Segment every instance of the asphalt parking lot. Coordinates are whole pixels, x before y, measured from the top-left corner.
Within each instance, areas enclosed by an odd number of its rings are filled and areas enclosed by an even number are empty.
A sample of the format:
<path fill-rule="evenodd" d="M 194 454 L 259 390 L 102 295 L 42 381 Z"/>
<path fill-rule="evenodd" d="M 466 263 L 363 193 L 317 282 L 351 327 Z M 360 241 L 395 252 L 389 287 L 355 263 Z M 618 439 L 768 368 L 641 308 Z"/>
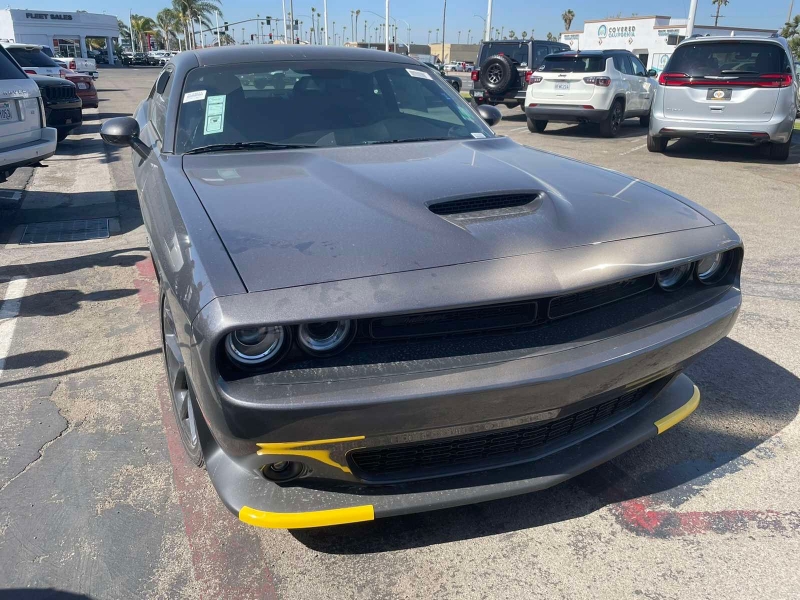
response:
<path fill-rule="evenodd" d="M 773 162 L 756 149 L 677 142 L 663 155 L 648 153 L 639 120 L 628 121 L 617 139 L 601 139 L 592 127 L 551 125 L 544 134 L 529 134 L 522 111 L 505 109 L 496 131 L 519 142 L 656 183 L 708 207 L 730 223 L 745 240 L 742 314 L 730 336 L 705 353 L 688 372 L 703 393 L 699 410 L 671 431 L 584 475 L 545 492 L 456 509 L 321 530 L 258 530 L 240 522 L 222 506 L 204 473 L 185 460 L 169 402 L 161 363 L 156 286 L 127 151 L 105 147 L 98 135 L 103 119 L 131 113 L 153 84 L 156 68 L 104 69 L 97 84 L 101 107 L 84 111 L 84 123 L 40 169 L 21 169 L 0 188 L 0 393 L 4 418 L 0 420 L 0 598 L 37 598 L 475 598 L 798 598 L 800 543 L 800 267 L 800 138 L 786 163 Z M 108 218 L 110 237 L 82 242 L 19 244 L 27 226 L 36 222 Z"/>

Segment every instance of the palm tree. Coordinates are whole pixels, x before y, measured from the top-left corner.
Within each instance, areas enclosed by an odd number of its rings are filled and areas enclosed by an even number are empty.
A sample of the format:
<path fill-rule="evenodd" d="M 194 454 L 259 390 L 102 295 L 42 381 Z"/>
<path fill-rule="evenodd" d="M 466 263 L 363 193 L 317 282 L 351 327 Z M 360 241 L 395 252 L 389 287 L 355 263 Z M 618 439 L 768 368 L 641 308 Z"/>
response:
<path fill-rule="evenodd" d="M 211 17 L 216 13 L 222 14 L 220 6 L 220 0 L 173 0 L 173 8 L 180 17 L 181 22 L 185 24 L 187 34 L 191 31 L 192 46 L 195 46 L 195 21 L 200 21 L 201 25 L 210 28 L 212 20 Z"/>
<path fill-rule="evenodd" d="M 130 39 L 131 36 L 129 26 L 120 19 L 118 19 L 118 27 L 121 38 L 126 39 Z"/>
<path fill-rule="evenodd" d="M 525 40 L 527 37 L 527 31 L 522 31 L 521 34 L 520 33 L 522 39 Z"/>
<path fill-rule="evenodd" d="M 716 12 L 714 25 L 716 26 L 718 25 L 718 21 L 720 17 L 720 10 L 722 6 L 726 6 L 729 4 L 729 0 L 712 0 L 712 4 L 716 6 Z"/>
<path fill-rule="evenodd" d="M 571 25 L 574 19 L 575 15 L 574 11 L 572 9 L 568 9 L 563 13 L 562 13 L 561 17 L 564 23 L 566 31 L 569 31 Z"/>
<path fill-rule="evenodd" d="M 171 50 L 171 41 L 176 35 L 175 29 L 178 27 L 178 17 L 174 10 L 168 8 L 160 10 L 156 17 L 156 23 L 161 31 L 163 37 L 166 43 L 166 50 Z"/>
<path fill-rule="evenodd" d="M 137 39 L 137 43 L 140 44 L 140 48 L 145 49 L 147 45 L 147 35 L 154 35 L 157 31 L 157 26 L 155 22 L 152 18 L 140 15 L 132 14 L 130 18 L 132 31 L 133 35 L 135 35 Z"/>
<path fill-rule="evenodd" d="M 557 41 L 557 37 L 555 35 L 550 32 L 548 32 L 546 37 L 547 41 Z"/>
<path fill-rule="evenodd" d="M 515 31 L 513 30 L 509 30 L 508 34 L 510 39 L 515 39 Z"/>
<path fill-rule="evenodd" d="M 788 40 L 800 34 L 800 15 L 795 15 L 792 21 L 786 22 L 782 30 L 780 35 Z"/>
<path fill-rule="evenodd" d="M 356 9 L 358 10 L 355 10 L 355 26 L 353 39 L 357 42 L 358 25 L 358 21 L 360 13 L 360 9 Z"/>
<path fill-rule="evenodd" d="M 438 43 L 438 34 L 440 30 L 438 27 L 435 31 L 436 31 L 436 38 L 435 43 Z"/>

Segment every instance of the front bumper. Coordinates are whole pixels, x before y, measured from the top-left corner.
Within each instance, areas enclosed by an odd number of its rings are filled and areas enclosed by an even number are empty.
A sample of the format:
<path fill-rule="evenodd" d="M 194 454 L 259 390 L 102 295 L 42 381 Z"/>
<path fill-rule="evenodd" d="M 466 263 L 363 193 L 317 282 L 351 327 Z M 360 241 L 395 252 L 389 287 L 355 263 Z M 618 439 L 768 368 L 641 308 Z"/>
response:
<path fill-rule="evenodd" d="M 599 123 L 607 119 L 610 109 L 585 109 L 580 106 L 538 104 L 536 107 L 526 106 L 525 110 L 526 116 L 532 120 L 540 120 L 558 122 L 584 122 Z"/>
<path fill-rule="evenodd" d="M 72 102 L 67 104 L 53 104 L 46 108 L 46 119 L 48 127 L 53 127 L 62 130 L 70 130 L 82 125 L 82 102 Z"/>
<path fill-rule="evenodd" d="M 525 89 L 509 91 L 503 94 L 493 94 L 482 89 L 472 89 L 469 94 L 477 104 L 489 103 L 487 104 L 500 104 L 515 103 L 524 104 L 526 93 Z"/>
<path fill-rule="evenodd" d="M 700 392 L 685 375 L 678 375 L 645 406 L 626 419 L 595 435 L 537 460 L 504 468 L 429 481 L 387 486 L 309 487 L 298 485 L 281 485 L 268 481 L 258 473 L 240 466 L 211 442 L 204 448 L 209 476 L 225 505 L 243 521 L 254 526 L 274 528 L 297 528 L 325 526 L 373 520 L 377 518 L 452 507 L 532 492 L 554 486 L 609 460 L 668 429 L 691 414 L 699 404 Z"/>

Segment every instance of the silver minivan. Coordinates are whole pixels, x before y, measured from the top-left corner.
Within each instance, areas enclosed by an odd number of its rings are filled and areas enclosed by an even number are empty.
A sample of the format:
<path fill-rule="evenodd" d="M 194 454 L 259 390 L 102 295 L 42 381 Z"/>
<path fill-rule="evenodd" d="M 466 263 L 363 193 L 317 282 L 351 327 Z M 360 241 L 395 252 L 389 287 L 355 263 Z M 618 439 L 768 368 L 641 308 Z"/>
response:
<path fill-rule="evenodd" d="M 46 126 L 44 112 L 39 85 L 28 77 L 4 48 L 0 47 L 0 182 L 4 181 L 19 167 L 32 165 L 55 154 L 57 139 L 56 129 Z"/>
<path fill-rule="evenodd" d="M 705 37 L 691 37 L 677 46 L 658 81 L 652 106 L 647 145 L 650 152 L 664 152 L 669 139 L 686 137 L 716 142 L 754 145 L 769 144 L 770 159 L 785 160 L 789 157 L 793 127 L 798 108 L 798 82 L 794 72 L 792 56 L 785 38 L 776 37 Z"/>

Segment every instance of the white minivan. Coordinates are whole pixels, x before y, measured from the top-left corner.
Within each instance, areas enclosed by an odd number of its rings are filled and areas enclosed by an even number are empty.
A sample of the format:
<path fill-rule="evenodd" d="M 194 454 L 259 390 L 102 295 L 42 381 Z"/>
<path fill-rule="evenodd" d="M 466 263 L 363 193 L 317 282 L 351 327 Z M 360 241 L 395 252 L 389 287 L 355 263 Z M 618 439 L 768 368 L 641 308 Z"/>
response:
<path fill-rule="evenodd" d="M 0 182 L 4 181 L 19 167 L 35 164 L 53 155 L 56 149 L 57 137 L 57 129 L 45 126 L 45 116 L 39 87 L 36 82 L 29 78 L 4 48 L 0 45 Z"/>

